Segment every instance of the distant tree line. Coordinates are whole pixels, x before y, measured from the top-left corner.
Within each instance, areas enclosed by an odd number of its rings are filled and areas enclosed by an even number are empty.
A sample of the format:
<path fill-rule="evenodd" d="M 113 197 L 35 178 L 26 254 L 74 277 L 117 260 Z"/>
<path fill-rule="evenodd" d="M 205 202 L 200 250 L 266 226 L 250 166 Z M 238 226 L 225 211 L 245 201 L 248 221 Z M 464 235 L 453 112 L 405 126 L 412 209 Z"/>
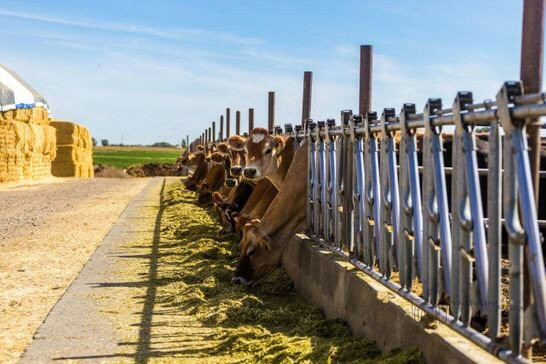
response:
<path fill-rule="evenodd" d="M 173 148 L 178 147 L 181 145 L 174 145 L 170 143 L 166 142 L 158 142 L 151 144 L 147 145 L 139 144 L 110 144 L 108 139 L 101 139 L 100 143 L 102 147 L 113 146 L 125 146 L 140 147 L 144 146 L 149 147 L 158 147 Z M 97 146 L 98 144 L 97 140 L 94 138 L 92 138 L 93 146 Z M 186 141 L 182 139 L 181 147 L 183 148 L 186 147 Z"/>

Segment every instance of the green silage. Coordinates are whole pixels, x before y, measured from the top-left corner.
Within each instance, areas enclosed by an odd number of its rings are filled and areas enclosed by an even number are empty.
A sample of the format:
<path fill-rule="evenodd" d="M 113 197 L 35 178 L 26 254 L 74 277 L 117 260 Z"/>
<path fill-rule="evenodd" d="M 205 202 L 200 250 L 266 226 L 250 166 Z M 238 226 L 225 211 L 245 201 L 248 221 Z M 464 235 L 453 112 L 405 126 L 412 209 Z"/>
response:
<path fill-rule="evenodd" d="M 278 269 L 260 286 L 250 289 L 232 284 L 231 279 L 236 265 L 238 236 L 221 234 L 214 212 L 197 204 L 195 194 L 182 188 L 181 183 L 167 185 L 164 195 L 164 207 L 161 218 L 157 301 L 163 306 L 173 307 L 186 317 L 191 317 L 203 328 L 211 329 L 208 339 L 215 344 L 198 354 L 203 360 L 209 357 L 221 362 L 270 362 L 274 363 L 297 362 L 329 363 L 344 362 L 420 363 L 424 360 L 418 350 L 396 351 L 382 356 L 374 342 L 366 339 L 353 337 L 346 323 L 340 320 L 327 320 L 321 310 L 305 302 L 298 294 L 284 270 Z"/>

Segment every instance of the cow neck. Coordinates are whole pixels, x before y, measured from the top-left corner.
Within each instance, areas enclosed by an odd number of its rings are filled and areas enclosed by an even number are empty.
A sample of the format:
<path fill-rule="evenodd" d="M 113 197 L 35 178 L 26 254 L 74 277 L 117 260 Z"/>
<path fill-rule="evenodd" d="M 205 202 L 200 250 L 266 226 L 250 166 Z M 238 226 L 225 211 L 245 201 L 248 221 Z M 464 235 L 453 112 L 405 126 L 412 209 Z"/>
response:
<path fill-rule="evenodd" d="M 295 151 L 295 145 L 296 143 L 293 137 L 289 137 L 286 141 L 285 147 L 279 155 L 278 168 L 277 173 L 270 177 L 266 177 L 274 186 L 279 192 L 283 185 L 285 179 L 294 157 Z"/>
<path fill-rule="evenodd" d="M 295 154 L 291 165 L 286 176 L 283 186 L 265 213 L 259 226 L 261 230 L 273 240 L 278 233 L 286 232 L 285 227 L 294 228 L 300 224 L 301 214 L 305 215 L 305 198 L 307 166 L 307 144 L 304 144 Z"/>

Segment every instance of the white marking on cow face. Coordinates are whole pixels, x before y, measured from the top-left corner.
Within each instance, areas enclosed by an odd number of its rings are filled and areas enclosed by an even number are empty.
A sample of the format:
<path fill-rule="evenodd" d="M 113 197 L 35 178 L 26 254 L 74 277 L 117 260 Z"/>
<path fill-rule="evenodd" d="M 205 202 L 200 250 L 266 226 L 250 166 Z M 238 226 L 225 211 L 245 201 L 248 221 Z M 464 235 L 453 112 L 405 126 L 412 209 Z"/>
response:
<path fill-rule="evenodd" d="M 259 133 L 257 133 L 252 135 L 252 142 L 258 144 L 256 143 L 260 143 L 265 137 L 265 134 Z"/>

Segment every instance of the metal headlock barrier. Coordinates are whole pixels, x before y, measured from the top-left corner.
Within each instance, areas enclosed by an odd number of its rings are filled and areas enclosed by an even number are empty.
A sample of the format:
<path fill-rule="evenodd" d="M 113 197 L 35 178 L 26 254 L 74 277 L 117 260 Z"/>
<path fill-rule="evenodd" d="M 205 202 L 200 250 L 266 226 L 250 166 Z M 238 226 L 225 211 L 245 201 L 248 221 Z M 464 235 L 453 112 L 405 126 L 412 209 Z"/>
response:
<path fill-rule="evenodd" d="M 451 108 L 443 108 L 441 99 L 429 99 L 422 113 L 417 114 L 414 104 L 404 104 L 397 117 L 393 108 L 384 109 L 380 118 L 374 111 L 364 115 L 354 115 L 349 111 L 341 111 L 341 125 L 336 126 L 333 119 L 316 123 L 309 120 L 305 129 L 296 134 L 309 141 L 307 229 L 311 236 L 417 306 L 502 359 L 511 362 L 527 362 L 521 355 L 523 341 L 535 336 L 546 341 L 546 275 L 539 224 L 533 191 L 526 133 L 530 120 L 546 115 L 545 94 L 524 94 L 521 82 L 505 82 L 493 101 L 473 104 L 472 92 L 459 92 Z M 477 167 L 476 126 L 488 127 L 487 191 L 480 189 L 479 175 L 485 172 Z M 452 166 L 446 174 L 442 128 L 446 126 L 454 127 L 452 145 Z M 501 316 L 501 271 L 508 258 L 509 307 Z M 528 275 L 533 303 L 524 309 L 524 269 Z M 477 316 L 487 320 L 487 335 L 471 327 L 471 320 Z M 508 257 L 502 255 L 502 234 L 504 228 L 508 237 Z M 501 329 L 508 330 L 508 344 L 501 343 Z M 482 204 L 482 193 L 487 193 L 487 219 Z M 451 175 L 451 192 L 449 197 L 445 175 Z M 415 285 L 422 285 L 422 295 L 415 294 Z M 419 166 L 418 153 L 422 153 L 422 166 Z M 423 147 L 418 151 L 418 134 Z M 524 268 L 524 253 L 528 261 Z"/>

